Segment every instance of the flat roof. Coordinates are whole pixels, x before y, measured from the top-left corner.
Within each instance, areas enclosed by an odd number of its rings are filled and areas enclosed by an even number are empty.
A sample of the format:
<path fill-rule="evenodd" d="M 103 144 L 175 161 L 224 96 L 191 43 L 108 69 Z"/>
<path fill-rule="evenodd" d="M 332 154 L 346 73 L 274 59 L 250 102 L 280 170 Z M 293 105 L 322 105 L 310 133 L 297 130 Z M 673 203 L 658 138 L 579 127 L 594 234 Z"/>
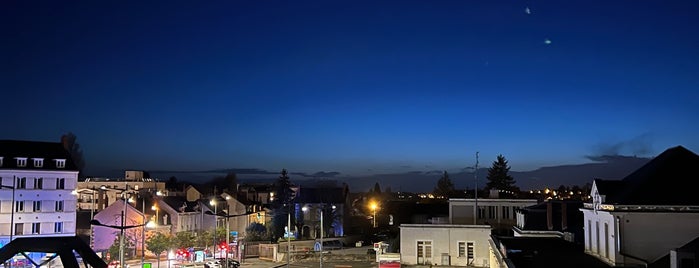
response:
<path fill-rule="evenodd" d="M 475 225 L 453 224 L 402 224 L 398 227 L 403 228 L 463 228 L 484 229 L 490 229 L 493 228 L 489 225 Z"/>

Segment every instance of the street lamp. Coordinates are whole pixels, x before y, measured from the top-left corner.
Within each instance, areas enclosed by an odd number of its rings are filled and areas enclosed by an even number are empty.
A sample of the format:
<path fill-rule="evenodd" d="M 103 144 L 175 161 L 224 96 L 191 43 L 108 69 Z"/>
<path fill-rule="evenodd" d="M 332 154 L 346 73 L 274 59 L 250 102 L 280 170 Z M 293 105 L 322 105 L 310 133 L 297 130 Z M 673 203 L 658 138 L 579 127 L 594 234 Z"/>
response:
<path fill-rule="evenodd" d="M 122 224 L 120 225 L 109 225 L 101 223 L 99 220 L 94 219 L 90 221 L 91 226 L 92 225 L 101 226 L 120 230 L 120 233 L 121 237 L 119 246 L 120 250 L 120 265 L 124 266 L 123 259 L 124 258 L 123 253 L 124 239 L 123 241 L 125 229 L 128 229 L 140 227 L 144 226 L 147 224 L 142 224 L 127 226 L 123 225 L 124 223 L 124 213 L 122 210 Z"/>
<path fill-rule="evenodd" d="M 229 219 L 235 217 L 242 216 L 246 216 L 254 213 L 252 212 L 248 212 L 241 214 L 231 215 L 229 214 L 229 210 L 227 208 L 226 213 L 227 214 L 217 213 L 212 213 L 211 211 L 207 211 L 204 213 L 208 215 L 212 215 L 216 216 L 217 222 L 219 217 L 225 218 L 225 220 L 227 227 L 226 241 L 227 243 L 226 248 L 227 248 L 225 261 L 226 259 L 226 265 L 228 265 L 228 248 L 230 244 L 229 241 L 229 236 L 230 232 L 228 227 L 229 225 Z"/>
<path fill-rule="evenodd" d="M 373 221 L 373 227 L 376 228 L 376 211 L 378 206 L 376 202 L 372 201 L 371 205 L 370 203 L 370 208 L 372 209 L 373 215 L 372 217 Z"/>
<path fill-rule="evenodd" d="M 213 257 L 215 260 L 216 256 L 217 236 L 218 219 L 216 216 L 215 220 L 215 227 L 213 233 Z M 210 205 L 214 206 L 214 214 L 216 215 L 217 213 L 217 204 L 214 198 L 211 200 L 210 201 Z"/>

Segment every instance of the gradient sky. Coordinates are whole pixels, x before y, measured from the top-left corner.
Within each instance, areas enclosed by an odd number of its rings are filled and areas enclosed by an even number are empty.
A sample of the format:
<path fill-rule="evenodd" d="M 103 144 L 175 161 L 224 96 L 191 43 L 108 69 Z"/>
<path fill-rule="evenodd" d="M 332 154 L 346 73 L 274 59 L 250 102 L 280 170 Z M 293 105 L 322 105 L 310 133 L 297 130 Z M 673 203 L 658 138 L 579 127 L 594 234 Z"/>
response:
<path fill-rule="evenodd" d="M 141 1 L 13 1 L 0 3 L 0 24 L 2 28 L 0 80 L 3 121 L 0 139 L 57 141 L 64 132 L 75 132 L 86 157 L 88 174 L 99 175 L 106 170 L 141 169 L 199 170 L 237 167 L 304 172 L 329 171 L 354 174 L 461 168 L 475 164 L 475 151 L 480 151 L 481 165 L 489 165 L 499 153 L 506 156 L 514 170 L 528 170 L 543 166 L 585 162 L 586 155 L 615 154 L 653 156 L 672 146 L 681 145 L 699 153 L 699 1 L 552 1 L 163 1 L 155 4 Z"/>

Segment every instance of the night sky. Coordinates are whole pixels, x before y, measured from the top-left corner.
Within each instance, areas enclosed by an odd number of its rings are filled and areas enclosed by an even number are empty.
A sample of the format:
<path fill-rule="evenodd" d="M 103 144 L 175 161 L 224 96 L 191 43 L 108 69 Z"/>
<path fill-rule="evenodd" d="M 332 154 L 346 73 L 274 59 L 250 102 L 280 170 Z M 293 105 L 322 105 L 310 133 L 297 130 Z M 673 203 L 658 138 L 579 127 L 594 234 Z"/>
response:
<path fill-rule="evenodd" d="M 163 1 L 155 4 L 141 1 L 3 1 L 0 5 L 1 40 L 0 81 L 3 121 L 0 139 L 56 141 L 66 132 L 75 132 L 86 157 L 88 174 L 99 175 L 115 170 L 203 170 L 225 168 L 257 168 L 276 172 L 284 168 L 298 172 L 336 171 L 344 175 L 411 171 L 460 169 L 475 164 L 475 151 L 480 151 L 480 165 L 489 165 L 499 153 L 505 155 L 514 170 L 529 170 L 544 166 L 587 162 L 586 156 L 608 154 L 654 156 L 671 146 L 681 145 L 699 153 L 699 1 L 552 1 Z"/>

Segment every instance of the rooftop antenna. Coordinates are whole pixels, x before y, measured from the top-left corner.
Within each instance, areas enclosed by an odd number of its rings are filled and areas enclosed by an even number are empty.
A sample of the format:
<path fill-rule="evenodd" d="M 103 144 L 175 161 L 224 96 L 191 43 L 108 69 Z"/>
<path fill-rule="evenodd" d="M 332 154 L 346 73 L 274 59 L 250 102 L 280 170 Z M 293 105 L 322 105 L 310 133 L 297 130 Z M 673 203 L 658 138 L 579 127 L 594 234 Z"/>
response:
<path fill-rule="evenodd" d="M 478 213 L 478 190 L 477 177 L 479 152 L 476 152 L 476 162 L 474 172 L 474 177 L 475 187 L 474 191 L 475 195 L 475 200 L 474 219 L 474 225 L 478 224 L 477 223 Z"/>

